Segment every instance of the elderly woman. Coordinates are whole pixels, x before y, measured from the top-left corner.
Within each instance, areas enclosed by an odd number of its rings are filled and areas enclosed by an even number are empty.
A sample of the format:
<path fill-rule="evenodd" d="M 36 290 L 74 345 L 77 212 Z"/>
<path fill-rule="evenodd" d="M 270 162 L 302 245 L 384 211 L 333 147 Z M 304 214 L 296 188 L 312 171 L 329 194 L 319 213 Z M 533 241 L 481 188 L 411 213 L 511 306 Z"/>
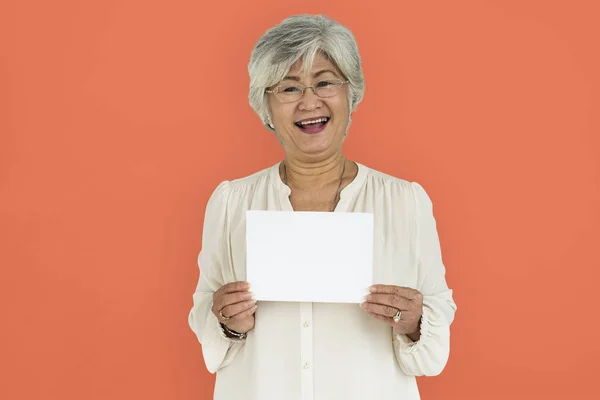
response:
<path fill-rule="evenodd" d="M 439 374 L 446 365 L 449 354 L 449 329 L 457 309 L 447 284 L 431 201 L 421 185 L 384 174 L 345 157 L 342 147 L 354 111 L 363 98 L 364 84 L 361 61 L 353 35 L 344 27 L 325 17 L 301 15 L 288 18 L 265 33 L 253 49 L 249 65 L 250 85 L 249 102 L 268 129 L 275 133 L 285 152 L 284 161 L 244 178 L 220 183 L 208 201 L 199 257 L 200 276 L 188 322 L 201 344 L 207 369 L 216 375 L 214 399 L 312 399 L 317 400 L 420 399 L 415 376 Z M 256 210 L 372 213 L 374 218 L 374 285 L 361 305 L 334 303 L 256 302 L 245 279 L 245 226 L 246 210 Z"/>

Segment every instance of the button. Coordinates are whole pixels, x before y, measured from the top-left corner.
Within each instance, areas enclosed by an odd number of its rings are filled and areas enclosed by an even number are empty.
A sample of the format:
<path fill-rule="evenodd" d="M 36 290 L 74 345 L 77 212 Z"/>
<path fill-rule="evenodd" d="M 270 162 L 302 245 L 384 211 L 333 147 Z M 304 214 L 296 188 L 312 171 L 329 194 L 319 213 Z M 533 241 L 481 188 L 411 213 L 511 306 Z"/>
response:
<path fill-rule="evenodd" d="M 310 368 L 310 367 L 309 363 L 305 363 L 304 366 L 304 368 L 305 370 Z"/>
<path fill-rule="evenodd" d="M 303 327 L 307 328 L 308 326 L 309 328 L 309 323 L 308 322 L 304 322 L 303 325 Z"/>

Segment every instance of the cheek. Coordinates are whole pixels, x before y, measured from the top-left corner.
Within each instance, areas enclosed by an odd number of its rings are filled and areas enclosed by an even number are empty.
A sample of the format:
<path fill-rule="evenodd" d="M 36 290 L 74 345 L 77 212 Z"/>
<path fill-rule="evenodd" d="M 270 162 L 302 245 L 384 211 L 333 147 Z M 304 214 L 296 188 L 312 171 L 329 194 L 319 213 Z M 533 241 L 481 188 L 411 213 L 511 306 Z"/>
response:
<path fill-rule="evenodd" d="M 283 125 L 288 125 L 293 122 L 293 118 L 294 114 L 293 110 L 289 107 L 282 106 L 278 105 L 271 107 L 271 116 L 273 120 L 278 122 Z"/>
<path fill-rule="evenodd" d="M 335 116 L 335 124 L 338 125 L 342 125 L 347 124 L 349 117 L 349 111 L 345 105 L 341 104 L 334 110 Z"/>
<path fill-rule="evenodd" d="M 273 121 L 276 121 L 281 119 L 282 112 L 283 108 L 281 103 L 271 98 L 270 98 L 267 104 L 267 110 L 268 114 Z"/>
<path fill-rule="evenodd" d="M 342 95 L 337 101 L 331 103 L 330 106 L 332 111 L 335 112 L 338 117 L 339 118 L 343 116 L 347 117 L 349 113 L 349 103 L 348 103 L 346 95 Z"/>

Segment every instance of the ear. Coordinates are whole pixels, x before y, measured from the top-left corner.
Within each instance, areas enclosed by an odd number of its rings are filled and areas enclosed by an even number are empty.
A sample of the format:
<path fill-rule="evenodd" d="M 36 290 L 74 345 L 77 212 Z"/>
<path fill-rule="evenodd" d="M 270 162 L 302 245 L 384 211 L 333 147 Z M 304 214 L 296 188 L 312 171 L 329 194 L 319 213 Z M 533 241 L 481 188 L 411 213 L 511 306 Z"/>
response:
<path fill-rule="evenodd" d="M 265 126 L 269 129 L 273 131 L 275 131 L 275 130 L 274 126 L 270 120 L 268 120 L 263 122 Z"/>
<path fill-rule="evenodd" d="M 269 128 L 272 130 L 274 130 L 274 126 L 272 121 L 268 113 L 267 113 L 266 117 L 264 121 L 264 124 Z"/>

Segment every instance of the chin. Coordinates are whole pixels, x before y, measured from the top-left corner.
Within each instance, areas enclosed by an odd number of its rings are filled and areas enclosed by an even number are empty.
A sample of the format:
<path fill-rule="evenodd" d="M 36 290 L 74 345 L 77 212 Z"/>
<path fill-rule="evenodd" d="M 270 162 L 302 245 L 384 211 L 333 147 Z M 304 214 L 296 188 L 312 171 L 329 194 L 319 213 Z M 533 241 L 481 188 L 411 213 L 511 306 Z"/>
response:
<path fill-rule="evenodd" d="M 315 137 L 308 140 L 301 140 L 297 142 L 297 146 L 302 152 L 306 154 L 317 155 L 322 154 L 326 152 L 331 149 L 334 144 L 334 137 L 321 136 L 320 138 Z"/>

